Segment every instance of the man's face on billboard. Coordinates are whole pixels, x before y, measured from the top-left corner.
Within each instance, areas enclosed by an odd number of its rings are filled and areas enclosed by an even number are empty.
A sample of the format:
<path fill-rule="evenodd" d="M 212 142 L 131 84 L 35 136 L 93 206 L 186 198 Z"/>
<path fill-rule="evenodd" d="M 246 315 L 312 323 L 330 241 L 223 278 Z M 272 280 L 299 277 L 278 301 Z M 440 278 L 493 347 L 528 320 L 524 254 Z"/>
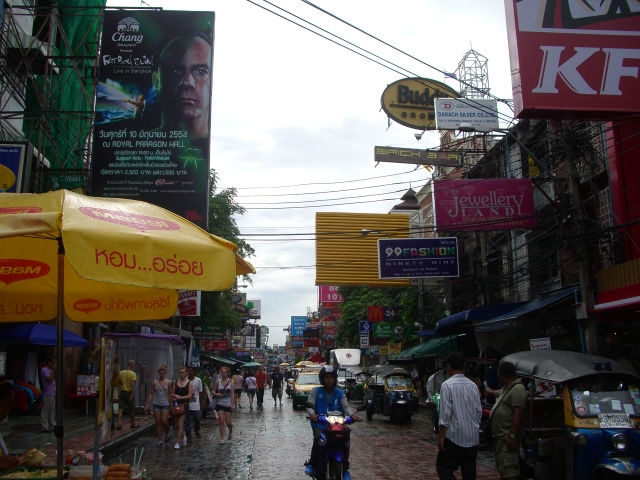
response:
<path fill-rule="evenodd" d="M 203 38 L 195 37 L 186 46 L 184 53 L 180 56 L 175 56 L 172 62 L 164 66 L 166 74 L 162 75 L 163 84 L 161 88 L 171 90 L 165 98 L 173 104 L 167 106 L 177 114 L 181 115 L 183 120 L 190 121 L 198 121 L 202 120 L 208 122 L 210 99 L 211 63 L 212 48 Z"/>

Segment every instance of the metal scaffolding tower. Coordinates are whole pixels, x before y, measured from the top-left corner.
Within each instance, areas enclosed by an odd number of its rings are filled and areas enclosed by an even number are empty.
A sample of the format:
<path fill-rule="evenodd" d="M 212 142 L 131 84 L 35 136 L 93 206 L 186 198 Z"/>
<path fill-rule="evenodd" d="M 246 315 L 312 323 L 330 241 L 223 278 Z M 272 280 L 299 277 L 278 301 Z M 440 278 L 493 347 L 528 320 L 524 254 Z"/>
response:
<path fill-rule="evenodd" d="M 465 98 L 488 98 L 490 92 L 488 72 L 488 59 L 475 50 L 472 49 L 465 53 L 458 65 L 456 72 L 457 77 L 460 82 L 460 95 Z"/>
<path fill-rule="evenodd" d="M 54 2 L 50 0 L 5 0 L 0 35 L 0 142 L 27 142 L 33 146 L 29 192 L 39 192 L 51 190 L 50 176 L 76 174 L 83 175 L 88 169 L 91 141 L 97 73 L 99 37 L 105 0 L 65 0 Z"/>

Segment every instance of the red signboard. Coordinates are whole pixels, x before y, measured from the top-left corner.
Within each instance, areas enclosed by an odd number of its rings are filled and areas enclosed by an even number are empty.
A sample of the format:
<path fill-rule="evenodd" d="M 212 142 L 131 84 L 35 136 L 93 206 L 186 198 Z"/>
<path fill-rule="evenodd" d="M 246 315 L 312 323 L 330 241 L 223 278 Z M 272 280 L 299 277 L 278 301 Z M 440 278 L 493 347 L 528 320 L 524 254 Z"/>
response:
<path fill-rule="evenodd" d="M 320 339 L 318 338 L 304 338 L 304 341 L 303 346 L 306 347 L 316 347 L 320 346 Z"/>
<path fill-rule="evenodd" d="M 532 184 L 530 179 L 468 179 L 466 180 L 454 180 L 434 181 L 434 204 L 435 222 L 438 230 L 471 230 L 532 229 L 536 227 L 535 211 L 533 199 Z"/>
<path fill-rule="evenodd" d="M 384 319 L 384 306 L 367 306 L 367 317 L 368 321 L 375 322 L 382 322 Z"/>
<path fill-rule="evenodd" d="M 338 286 L 329 286 L 323 285 L 319 287 L 319 302 L 335 303 L 339 303 L 343 301 L 343 297 L 338 291 Z"/>
<path fill-rule="evenodd" d="M 604 1 L 582 2 L 566 0 L 505 0 L 512 78 L 513 95 L 516 115 L 522 118 L 547 118 L 556 116 L 601 119 L 617 117 L 622 113 L 640 113 L 640 79 L 638 74 L 640 65 L 640 13 L 637 8 L 629 8 L 627 2 L 614 2 Z"/>
<path fill-rule="evenodd" d="M 228 339 L 227 338 L 223 339 L 205 339 L 205 350 L 210 351 L 224 351 L 228 350 Z"/>

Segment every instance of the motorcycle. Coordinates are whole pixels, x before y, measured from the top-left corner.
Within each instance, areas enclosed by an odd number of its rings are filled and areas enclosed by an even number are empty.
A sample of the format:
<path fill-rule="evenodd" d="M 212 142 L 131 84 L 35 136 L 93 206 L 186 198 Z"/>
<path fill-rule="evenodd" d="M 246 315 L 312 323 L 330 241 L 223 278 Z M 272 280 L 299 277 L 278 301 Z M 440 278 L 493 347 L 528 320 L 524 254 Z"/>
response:
<path fill-rule="evenodd" d="M 318 422 L 328 424 L 327 428 L 322 432 L 319 441 L 319 445 L 326 445 L 326 450 L 324 462 L 325 464 L 326 480 L 342 480 L 344 471 L 343 466 L 343 462 L 345 447 L 348 447 L 350 443 L 350 429 L 346 426 L 356 421 L 350 416 L 346 416 L 341 412 L 328 412 L 327 416 L 323 414 L 317 416 Z M 305 402 L 305 408 L 314 408 L 314 405 L 310 402 Z M 317 478 L 314 474 L 311 478 L 315 479 Z M 303 465 L 308 466 L 308 461 Z"/>
<path fill-rule="evenodd" d="M 290 398 L 293 394 L 293 386 L 295 382 L 295 379 L 292 378 L 287 380 L 286 389 L 285 387 L 285 392 Z"/>

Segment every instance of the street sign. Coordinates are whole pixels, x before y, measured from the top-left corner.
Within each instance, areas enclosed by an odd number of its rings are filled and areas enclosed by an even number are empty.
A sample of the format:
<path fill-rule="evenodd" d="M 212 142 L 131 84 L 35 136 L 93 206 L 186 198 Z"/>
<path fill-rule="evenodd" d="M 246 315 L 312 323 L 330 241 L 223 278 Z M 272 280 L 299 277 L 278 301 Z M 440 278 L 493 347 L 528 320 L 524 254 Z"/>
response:
<path fill-rule="evenodd" d="M 225 336 L 225 329 L 223 326 L 211 324 L 209 323 L 204 323 L 203 326 L 203 333 L 211 335 L 215 337 L 219 337 L 221 338 Z"/>
<path fill-rule="evenodd" d="M 361 335 L 360 338 L 360 348 L 368 348 L 369 346 L 369 336 L 367 335 Z"/>
<path fill-rule="evenodd" d="M 360 334 L 366 334 L 373 329 L 373 322 L 367 321 L 360 321 L 359 324 L 360 330 Z"/>
<path fill-rule="evenodd" d="M 377 322 L 373 324 L 373 338 L 387 338 L 392 336 L 395 328 L 398 327 L 403 328 L 400 326 L 398 326 L 391 323 L 381 322 Z"/>

